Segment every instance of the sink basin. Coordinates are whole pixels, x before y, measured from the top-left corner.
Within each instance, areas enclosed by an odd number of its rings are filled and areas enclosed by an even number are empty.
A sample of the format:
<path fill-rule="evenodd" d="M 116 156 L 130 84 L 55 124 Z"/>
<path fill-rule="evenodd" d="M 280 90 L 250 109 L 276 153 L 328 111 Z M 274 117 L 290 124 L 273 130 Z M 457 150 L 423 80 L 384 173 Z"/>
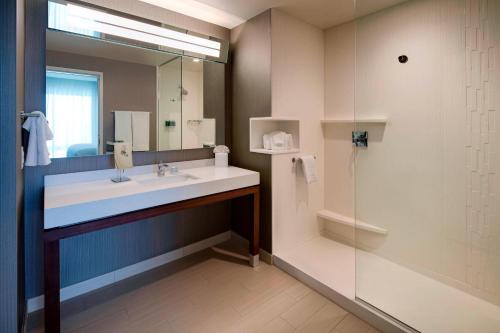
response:
<path fill-rule="evenodd" d="M 153 186 L 156 185 L 164 185 L 180 183 L 187 181 L 187 180 L 198 179 L 198 178 L 188 174 L 178 174 L 172 175 L 159 176 L 155 175 L 150 176 L 150 177 L 138 179 L 134 179 L 138 184 L 145 185 Z"/>

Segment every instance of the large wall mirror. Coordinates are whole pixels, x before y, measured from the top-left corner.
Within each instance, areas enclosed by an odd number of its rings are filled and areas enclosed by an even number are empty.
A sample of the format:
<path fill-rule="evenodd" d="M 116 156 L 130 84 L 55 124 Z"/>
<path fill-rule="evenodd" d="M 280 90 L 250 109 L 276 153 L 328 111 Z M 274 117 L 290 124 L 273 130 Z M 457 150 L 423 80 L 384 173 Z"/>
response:
<path fill-rule="evenodd" d="M 56 158 L 86 156 L 112 153 L 114 142 L 130 142 L 134 151 L 156 151 L 201 148 L 224 144 L 225 133 L 226 81 L 223 48 L 216 54 L 208 43 L 207 52 L 203 49 L 184 50 L 172 48 L 169 41 L 163 45 L 152 44 L 148 35 L 143 32 L 131 39 L 122 31 L 106 30 L 106 24 L 116 28 L 120 21 L 105 22 L 115 16 L 93 8 L 74 6 L 91 12 L 84 12 L 87 22 L 76 24 L 78 17 L 71 17 L 71 2 L 49 1 L 49 21 L 46 39 L 46 115 L 54 134 L 54 140 L 48 142 L 51 156 Z M 161 27 L 134 21 L 141 26 L 130 30 Z M 163 32 L 152 30 L 154 38 Z M 174 42 L 180 42 L 174 34 Z M 222 48 L 226 47 L 225 42 L 221 41 Z M 205 40 L 213 43 L 214 38 Z M 125 22 L 128 28 L 131 22 Z"/>

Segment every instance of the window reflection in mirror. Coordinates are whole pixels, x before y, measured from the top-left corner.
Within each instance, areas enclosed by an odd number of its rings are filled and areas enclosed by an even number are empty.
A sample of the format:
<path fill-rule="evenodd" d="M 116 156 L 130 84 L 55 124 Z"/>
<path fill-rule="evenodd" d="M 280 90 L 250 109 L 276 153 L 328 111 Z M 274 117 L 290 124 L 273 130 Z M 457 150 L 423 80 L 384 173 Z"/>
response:
<path fill-rule="evenodd" d="M 47 70 L 46 75 L 46 115 L 52 130 L 58 134 L 48 144 L 49 152 L 52 157 L 72 157 L 102 154 L 102 148 L 100 141 L 101 136 L 99 123 L 102 116 L 101 112 L 102 108 L 101 91 L 102 73 L 52 67 Z M 78 126 L 73 126 L 69 124 L 78 124 Z"/>

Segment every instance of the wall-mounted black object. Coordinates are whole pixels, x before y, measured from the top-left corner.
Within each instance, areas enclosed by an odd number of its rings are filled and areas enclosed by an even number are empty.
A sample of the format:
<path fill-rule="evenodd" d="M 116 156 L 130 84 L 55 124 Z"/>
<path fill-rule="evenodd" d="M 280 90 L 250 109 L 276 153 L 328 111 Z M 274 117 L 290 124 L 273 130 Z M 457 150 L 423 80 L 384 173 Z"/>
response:
<path fill-rule="evenodd" d="M 368 147 L 368 132 L 366 131 L 353 131 L 352 134 L 352 141 L 354 146 L 357 147 Z"/>
<path fill-rule="evenodd" d="M 168 127 L 175 127 L 176 125 L 176 121 L 174 120 L 166 120 L 165 122 L 165 126 Z"/>
<path fill-rule="evenodd" d="M 408 56 L 404 55 L 402 55 L 398 57 L 399 62 L 403 64 L 407 63 L 409 59 L 408 60 Z"/>

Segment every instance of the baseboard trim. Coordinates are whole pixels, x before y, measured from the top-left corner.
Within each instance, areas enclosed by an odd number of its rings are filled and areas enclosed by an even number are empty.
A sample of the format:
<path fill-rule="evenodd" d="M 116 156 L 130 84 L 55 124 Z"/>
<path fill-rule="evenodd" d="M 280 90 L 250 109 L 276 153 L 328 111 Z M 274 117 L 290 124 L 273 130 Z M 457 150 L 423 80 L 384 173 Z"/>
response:
<path fill-rule="evenodd" d="M 273 265 L 274 263 L 274 257 L 273 255 L 266 251 L 261 248 L 260 251 L 260 260 L 270 265 Z"/>
<path fill-rule="evenodd" d="M 153 269 L 189 255 L 212 247 L 218 244 L 225 242 L 231 238 L 231 230 L 209 238 L 166 253 L 137 263 L 79 283 L 65 287 L 60 290 L 60 301 L 62 302 L 109 285 L 128 278 Z M 44 308 L 44 295 L 28 299 L 27 306 L 27 313 L 31 313 Z"/>
<path fill-rule="evenodd" d="M 339 293 L 287 262 L 277 256 L 273 255 L 273 259 L 274 265 L 292 276 L 316 291 L 334 302 L 343 308 L 367 322 L 379 330 L 386 333 L 416 333 L 418 332 L 397 321 L 393 318 L 365 304 L 365 303 L 355 299 L 350 299 Z"/>
<path fill-rule="evenodd" d="M 259 250 L 259 256 L 260 260 L 268 264 L 272 265 L 273 263 L 273 257 L 270 253 L 265 250 L 261 248 Z M 249 243 L 249 241 L 244 237 L 237 233 L 233 231 L 231 231 L 231 239 L 235 240 L 241 244 L 243 244 L 243 246 L 248 247 Z"/>

